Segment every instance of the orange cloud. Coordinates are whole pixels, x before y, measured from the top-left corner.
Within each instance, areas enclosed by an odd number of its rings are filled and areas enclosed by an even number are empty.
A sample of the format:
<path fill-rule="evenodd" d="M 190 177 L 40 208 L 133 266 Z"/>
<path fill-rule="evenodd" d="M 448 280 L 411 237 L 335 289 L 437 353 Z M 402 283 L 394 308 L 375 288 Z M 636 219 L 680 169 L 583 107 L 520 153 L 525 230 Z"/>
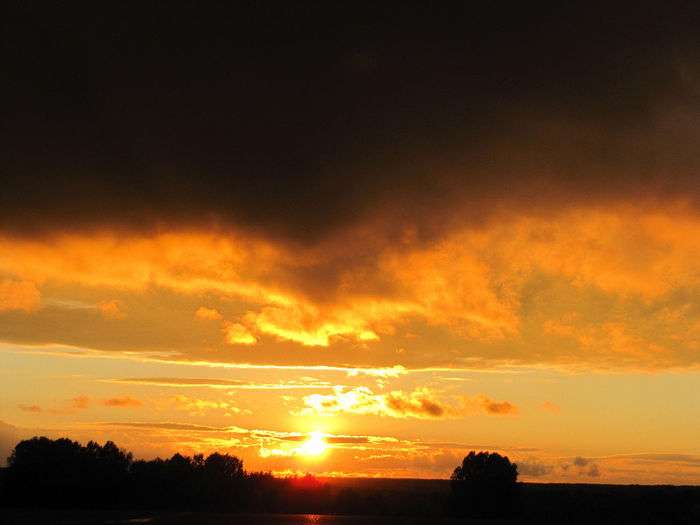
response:
<path fill-rule="evenodd" d="M 30 281 L 21 281 L 5 279 L 0 281 L 0 312 L 16 310 L 31 312 L 40 306 L 41 295 L 34 282 Z"/>
<path fill-rule="evenodd" d="M 123 319 L 127 316 L 123 309 L 120 305 L 119 301 L 115 300 L 111 300 L 109 301 L 103 301 L 97 304 L 97 308 L 101 313 L 104 318 L 109 319 Z"/>
<path fill-rule="evenodd" d="M 89 397 L 82 395 L 77 397 L 76 397 L 71 400 L 71 404 L 72 408 L 79 409 L 84 409 L 88 408 L 90 401 Z"/>
<path fill-rule="evenodd" d="M 219 320 L 224 319 L 222 315 L 218 310 L 213 308 L 209 308 L 202 306 L 197 309 L 195 313 L 195 317 L 202 320 Z"/>
<path fill-rule="evenodd" d="M 494 415 L 512 415 L 517 414 L 518 410 L 517 407 L 509 402 L 505 401 L 500 402 L 494 401 L 484 396 L 478 396 L 478 401 L 481 405 L 486 413 Z"/>
<path fill-rule="evenodd" d="M 550 401 L 545 400 L 540 406 L 540 409 L 544 411 L 556 414 L 560 412 L 560 407 L 556 404 Z"/>
<path fill-rule="evenodd" d="M 70 414 L 75 409 L 80 410 L 88 408 L 90 399 L 86 396 L 78 396 L 78 397 L 68 400 L 63 408 L 44 408 L 38 405 L 30 405 L 22 404 L 18 405 L 19 409 L 25 412 L 36 413 L 42 412 L 47 414 L 60 415 Z"/>
<path fill-rule="evenodd" d="M 221 389 L 232 390 L 236 389 L 249 390 L 275 390 L 298 389 L 324 389 L 332 387 L 330 382 L 309 379 L 302 381 L 281 381 L 277 383 L 265 383 L 242 380 L 231 380 L 211 378 L 185 378 L 163 377 L 153 377 L 151 378 L 132 378 L 111 380 L 112 382 L 177 387 L 188 387 Z"/>
<path fill-rule="evenodd" d="M 144 404 L 140 400 L 126 396 L 125 397 L 111 398 L 104 400 L 103 404 L 108 407 L 121 408 L 133 408 L 140 407 Z"/>
<path fill-rule="evenodd" d="M 233 345 L 239 344 L 240 345 L 253 345 L 257 342 L 257 338 L 250 332 L 250 330 L 240 323 L 234 323 L 226 322 L 223 329 L 225 334 L 226 342 Z"/>
<path fill-rule="evenodd" d="M 0 237 L 0 271 L 35 279 L 39 284 L 46 281 L 61 282 L 76 282 L 88 287 L 101 287 L 130 290 L 143 290 L 150 286 L 157 286 L 185 293 L 210 291 L 272 302 L 287 302 L 288 298 L 259 283 L 259 278 L 270 272 L 275 262 L 283 262 L 286 257 L 269 243 L 226 235 L 181 232 L 160 234 L 152 236 L 122 234 L 106 233 L 95 235 L 59 235 L 39 240 L 7 238 Z"/>
<path fill-rule="evenodd" d="M 341 310 L 324 315 L 314 306 L 300 306 L 293 307 L 288 306 L 280 307 L 265 307 L 258 313 L 250 312 L 246 317 L 260 332 L 275 336 L 279 339 L 293 341 L 306 346 L 328 346 L 333 338 L 344 336 L 350 337 L 359 341 L 373 341 L 379 339 L 378 335 L 368 327 L 368 319 L 354 311 Z"/>
<path fill-rule="evenodd" d="M 203 415 L 212 410 L 224 411 L 226 416 L 233 414 L 252 414 L 250 410 L 239 408 L 226 401 L 220 401 L 194 398 L 182 395 L 178 395 L 171 399 L 177 408 L 188 412 L 192 415 Z"/>
<path fill-rule="evenodd" d="M 36 309 L 44 287 L 66 293 L 73 287 L 93 293 L 130 293 L 136 298 L 150 289 L 187 296 L 186 318 L 217 320 L 220 313 L 213 305 L 196 309 L 196 301 L 220 299 L 246 313 L 236 322 L 226 322 L 216 340 L 204 333 L 207 324 L 201 322 L 187 348 L 167 344 L 184 359 L 205 347 L 215 353 L 227 344 L 256 345 L 262 349 L 249 359 L 291 359 L 287 344 L 319 348 L 358 345 L 381 349 L 384 365 L 389 344 L 394 358 L 399 347 L 404 365 L 418 367 L 474 362 L 478 366 L 497 364 L 540 364 L 570 367 L 652 369 L 700 366 L 700 312 L 692 298 L 700 289 L 696 261 L 700 259 L 700 220 L 680 205 L 662 210 L 620 206 L 606 211 L 583 207 L 545 215 L 505 213 L 478 226 L 456 224 L 433 242 L 421 242 L 411 235 L 391 242 L 368 227 L 346 232 L 316 245 L 295 247 L 238 233 L 184 231 L 144 235 L 104 233 L 47 236 L 42 241 L 0 237 L 0 273 L 11 277 L 0 285 L 0 311 Z M 36 327 L 25 321 L 3 327 L 6 340 L 63 343 L 113 349 L 119 340 L 112 334 L 105 342 L 77 327 L 71 331 L 57 323 Z M 118 317 L 124 312 L 122 298 L 103 304 L 104 314 Z M 359 363 L 363 357 L 347 352 L 334 363 Z M 234 359 L 234 353 L 217 352 L 218 360 Z M 410 350 L 413 343 L 428 346 L 419 352 Z M 146 347 L 141 341 L 129 341 L 129 347 Z"/>
<path fill-rule="evenodd" d="M 346 388 L 338 385 L 332 394 L 312 394 L 304 397 L 305 408 L 298 412 L 301 415 L 320 415 L 349 414 L 387 416 L 395 418 L 439 419 L 458 418 L 478 412 L 500 415 L 517 413 L 517 407 L 508 402 L 495 402 L 484 396 L 479 396 L 474 399 L 464 398 L 448 401 L 441 400 L 428 388 L 418 388 L 412 392 L 394 391 L 384 394 L 376 394 L 367 387 Z"/>
<path fill-rule="evenodd" d="M 42 412 L 42 408 L 40 406 L 36 405 L 31 405 L 21 404 L 17 407 L 22 411 L 32 413 L 37 413 Z"/>
<path fill-rule="evenodd" d="M 405 393 L 401 391 L 394 391 L 387 394 L 376 394 L 367 387 L 360 387 L 349 389 L 340 386 L 334 388 L 333 394 L 312 394 L 304 397 L 305 409 L 301 410 L 299 414 L 306 415 L 314 414 L 323 415 L 329 415 L 342 413 L 347 414 L 374 415 L 402 418 L 410 417 L 424 419 L 432 419 L 444 417 L 446 413 L 446 407 L 438 401 L 428 389 L 419 389 L 410 393 Z"/>

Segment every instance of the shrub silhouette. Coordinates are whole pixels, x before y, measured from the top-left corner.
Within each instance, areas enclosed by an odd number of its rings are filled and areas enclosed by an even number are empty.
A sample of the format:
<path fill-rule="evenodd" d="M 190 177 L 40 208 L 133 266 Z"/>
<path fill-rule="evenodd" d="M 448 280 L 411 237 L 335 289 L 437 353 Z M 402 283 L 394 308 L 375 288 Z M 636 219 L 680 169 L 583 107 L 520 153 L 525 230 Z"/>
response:
<path fill-rule="evenodd" d="M 516 464 L 511 463 L 509 459 L 496 453 L 471 451 L 463 460 L 461 465 L 456 467 L 451 477 L 451 490 L 450 507 L 451 513 L 459 516 L 480 517 L 497 517 L 513 515 L 516 511 L 518 491 L 517 479 L 518 473 Z"/>

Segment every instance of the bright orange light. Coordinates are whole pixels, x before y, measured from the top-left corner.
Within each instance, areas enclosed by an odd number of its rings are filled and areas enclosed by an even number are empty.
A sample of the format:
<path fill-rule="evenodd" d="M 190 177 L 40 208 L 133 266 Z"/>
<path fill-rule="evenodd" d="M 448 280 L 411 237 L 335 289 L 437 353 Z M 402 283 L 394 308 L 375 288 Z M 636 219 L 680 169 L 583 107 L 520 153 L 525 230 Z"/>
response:
<path fill-rule="evenodd" d="M 311 432 L 307 440 L 301 444 L 297 450 L 298 454 L 305 456 L 318 456 L 324 454 L 328 447 L 326 442 L 323 437 L 323 434 L 316 432 Z"/>

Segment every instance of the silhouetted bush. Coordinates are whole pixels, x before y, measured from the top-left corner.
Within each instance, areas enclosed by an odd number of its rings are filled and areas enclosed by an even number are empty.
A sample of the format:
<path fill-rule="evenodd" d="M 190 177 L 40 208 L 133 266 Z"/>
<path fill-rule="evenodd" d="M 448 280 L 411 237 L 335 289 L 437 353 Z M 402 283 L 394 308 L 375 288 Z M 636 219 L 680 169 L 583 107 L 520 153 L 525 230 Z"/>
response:
<path fill-rule="evenodd" d="M 481 517 L 497 517 L 510 516 L 516 513 L 518 500 L 517 465 L 510 462 L 508 458 L 495 453 L 471 451 L 464 459 L 460 466 L 456 467 L 451 477 L 451 490 L 450 507 L 451 513 L 458 516 Z"/>

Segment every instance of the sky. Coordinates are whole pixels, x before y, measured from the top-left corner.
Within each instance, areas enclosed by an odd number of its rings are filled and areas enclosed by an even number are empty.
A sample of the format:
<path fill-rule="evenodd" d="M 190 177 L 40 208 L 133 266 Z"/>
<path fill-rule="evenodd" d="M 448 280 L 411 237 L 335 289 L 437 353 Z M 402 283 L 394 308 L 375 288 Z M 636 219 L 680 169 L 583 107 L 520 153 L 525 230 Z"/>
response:
<path fill-rule="evenodd" d="M 37 435 L 114 441 L 143 458 L 217 451 L 239 455 L 249 470 L 340 476 L 446 478 L 470 450 L 496 450 L 517 462 L 524 481 L 700 484 L 700 83 L 697 5 L 566 5 L 512 6 L 510 2 L 414 7 L 259 2 L 224 8 L 106 6 L 70 8 L 21 2 L 2 21 L 3 117 L 0 133 L 0 456 L 6 457 L 17 440 Z"/>

